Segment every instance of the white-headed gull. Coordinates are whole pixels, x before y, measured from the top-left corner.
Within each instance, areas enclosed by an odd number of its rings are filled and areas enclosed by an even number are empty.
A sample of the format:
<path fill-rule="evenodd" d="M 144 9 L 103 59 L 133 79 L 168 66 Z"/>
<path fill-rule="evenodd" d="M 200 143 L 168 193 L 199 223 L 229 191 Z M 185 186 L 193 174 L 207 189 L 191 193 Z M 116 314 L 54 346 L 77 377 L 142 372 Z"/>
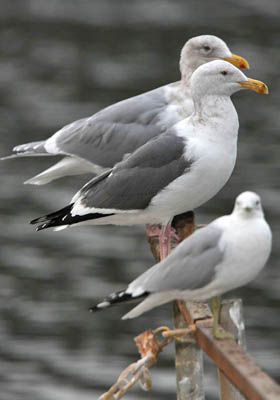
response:
<path fill-rule="evenodd" d="M 237 197 L 233 212 L 229 215 L 223 216 L 215 220 L 207 226 L 198 230 L 178 245 L 168 257 L 145 272 L 128 285 L 127 289 L 110 295 L 101 302 L 91 309 L 91 311 L 98 311 L 119 303 L 138 299 L 143 301 L 124 316 L 123 319 L 134 318 L 160 305 L 176 299 L 186 300 L 203 300 L 212 299 L 211 303 L 214 317 L 214 333 L 217 338 L 225 338 L 229 336 L 218 329 L 218 322 L 220 302 L 219 295 L 246 284 L 255 278 L 267 262 L 271 249 L 272 236 L 271 231 L 264 217 L 260 198 L 255 192 L 244 192 Z"/>

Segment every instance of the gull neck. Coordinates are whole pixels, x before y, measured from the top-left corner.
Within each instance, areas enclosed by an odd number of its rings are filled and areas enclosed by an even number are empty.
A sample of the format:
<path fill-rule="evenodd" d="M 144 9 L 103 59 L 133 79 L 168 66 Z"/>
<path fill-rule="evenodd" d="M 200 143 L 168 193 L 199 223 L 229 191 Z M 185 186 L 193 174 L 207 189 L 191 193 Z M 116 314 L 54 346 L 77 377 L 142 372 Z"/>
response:
<path fill-rule="evenodd" d="M 229 96 L 225 95 L 205 95 L 198 98 L 193 97 L 195 114 L 205 118 L 222 116 L 224 118 L 230 117 L 232 114 L 232 109 L 236 110 L 235 109 Z"/>

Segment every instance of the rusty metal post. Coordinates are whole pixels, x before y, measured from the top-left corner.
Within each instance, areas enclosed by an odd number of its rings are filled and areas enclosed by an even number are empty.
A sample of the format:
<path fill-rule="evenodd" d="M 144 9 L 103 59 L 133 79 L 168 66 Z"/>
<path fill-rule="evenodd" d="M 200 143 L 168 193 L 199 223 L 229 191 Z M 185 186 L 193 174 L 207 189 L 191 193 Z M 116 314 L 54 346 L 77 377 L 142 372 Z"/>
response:
<path fill-rule="evenodd" d="M 227 331 L 232 333 L 236 339 L 238 344 L 245 350 L 246 349 L 245 328 L 243 313 L 243 307 L 241 299 L 233 299 L 229 300 L 224 300 L 222 303 L 220 318 L 220 323 L 223 328 Z M 231 384 L 231 383 L 222 372 L 219 368 L 218 371 L 219 382 L 220 396 L 220 400 L 245 400 L 245 398 L 235 386 Z"/>
<path fill-rule="evenodd" d="M 204 398 L 203 374 L 204 376 L 203 363 L 203 353 L 194 340 L 193 342 L 187 341 L 183 342 L 175 341 L 175 349 L 176 353 L 175 360 L 177 389 L 177 400 L 203 400 Z M 184 214 L 179 215 L 174 218 L 172 225 L 181 241 L 190 235 L 195 229 L 193 212 L 189 212 Z M 174 328 L 185 328 L 188 326 L 180 309 L 180 302 L 176 301 L 173 304 L 173 316 Z M 188 308 L 192 314 L 199 312 L 203 319 L 205 316 L 205 309 L 199 309 L 199 303 L 192 302 L 188 302 Z"/>
<path fill-rule="evenodd" d="M 203 400 L 205 397 L 203 379 L 204 375 L 203 362 L 203 352 L 197 345 L 196 340 L 190 341 L 183 342 L 175 341 L 176 357 L 175 361 L 176 369 L 177 391 L 177 400 Z M 207 305 L 196 302 L 187 302 L 186 304 L 190 313 L 195 320 L 195 315 L 203 319 L 210 315 L 211 315 L 210 311 Z M 173 302 L 173 316 L 175 328 L 185 328 L 190 324 L 187 324 L 183 315 L 181 312 L 180 302 Z"/>
<path fill-rule="evenodd" d="M 177 400 L 204 400 L 203 373 L 203 353 L 194 340 L 193 343 L 189 342 L 175 342 L 175 349 L 176 353 L 175 360 L 177 389 Z M 179 243 L 191 234 L 192 234 L 195 228 L 194 219 L 194 213 L 191 211 L 174 217 L 172 224 L 173 229 L 174 228 L 179 239 L 178 241 L 172 239 L 171 248 L 174 248 Z M 174 328 L 186 328 L 187 324 L 181 312 L 179 301 L 173 301 L 173 314 Z M 188 302 L 188 309 L 192 310 L 193 314 L 197 314 L 198 318 L 201 317 L 202 319 L 209 315 L 209 308 L 206 312 L 199 307 L 199 303 L 192 302 Z M 149 238 L 152 253 L 156 261 L 160 262 L 158 237 L 154 236 Z"/>

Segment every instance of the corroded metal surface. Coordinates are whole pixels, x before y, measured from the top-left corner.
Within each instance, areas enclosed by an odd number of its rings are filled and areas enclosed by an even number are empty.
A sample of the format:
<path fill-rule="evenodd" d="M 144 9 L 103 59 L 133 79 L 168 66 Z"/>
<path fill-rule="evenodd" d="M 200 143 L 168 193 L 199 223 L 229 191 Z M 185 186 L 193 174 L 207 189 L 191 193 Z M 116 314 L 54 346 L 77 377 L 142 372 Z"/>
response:
<path fill-rule="evenodd" d="M 176 350 L 177 400 L 199 400 L 204 399 L 203 378 L 203 362 L 201 349 L 213 360 L 225 378 L 222 378 L 221 387 L 222 399 L 233 400 L 239 400 L 243 398 L 238 391 L 226 382 L 226 378 L 249 400 L 280 400 L 280 386 L 268 376 L 240 346 L 245 343 L 243 320 L 241 315 L 237 313 L 237 304 L 234 309 L 224 309 L 222 318 L 225 328 L 235 333 L 238 343 L 232 340 L 215 340 L 212 335 L 213 323 L 209 307 L 205 304 L 197 302 L 189 302 L 177 301 L 173 304 L 174 316 L 174 328 L 179 329 L 186 328 L 191 325 L 195 325 L 194 335 L 197 343 L 192 343 L 188 340 L 184 343 L 176 341 Z M 181 242 L 195 230 L 193 211 L 174 217 L 172 225 Z M 153 254 L 158 260 L 157 240 L 153 238 L 154 242 L 150 242 Z M 225 318 L 225 313 L 231 313 L 230 318 Z"/>
<path fill-rule="evenodd" d="M 195 229 L 195 218 L 194 213 L 193 211 L 189 211 L 187 212 L 174 217 L 172 222 L 172 226 L 176 231 L 176 233 L 181 241 L 183 240 L 191 234 L 192 234 Z"/>
<path fill-rule="evenodd" d="M 215 362 L 217 366 L 225 375 L 248 399 L 255 400 L 280 400 L 280 386 L 268 376 L 240 346 L 234 340 L 215 340 L 212 335 L 212 324 L 211 320 L 200 320 L 196 322 L 196 332 L 195 334 L 198 344 L 209 357 Z"/>
<path fill-rule="evenodd" d="M 170 331 L 169 328 L 161 327 L 154 331 L 150 330 L 150 329 L 143 332 L 135 338 L 136 345 L 141 356 L 141 359 L 131 364 L 122 371 L 117 380 L 110 388 L 107 392 L 100 396 L 98 400 L 119 400 L 138 382 L 143 390 L 147 391 L 151 389 L 152 383 L 149 370 L 157 361 L 158 355 L 166 345 L 167 346 L 171 342 L 171 337 L 159 342 L 155 332 L 162 332 L 166 330 Z"/>
<path fill-rule="evenodd" d="M 205 319 L 199 318 L 195 320 L 190 312 L 184 302 L 180 302 L 180 308 L 181 312 L 188 324 L 194 323 L 196 327 L 195 333 L 194 333 L 198 346 L 209 356 L 228 379 L 231 382 L 236 386 L 245 397 L 251 400 L 280 400 L 280 386 L 261 369 L 239 344 L 232 340 L 218 340 L 214 339 L 212 334 L 213 324 L 212 318 L 208 318 L 205 314 Z"/>
<path fill-rule="evenodd" d="M 203 375 L 204 375 L 203 364 L 203 354 L 201 350 L 197 345 L 195 341 L 191 342 L 183 342 L 175 341 L 176 356 L 175 360 L 177 384 L 177 400 L 185 400 L 189 399 L 194 400 L 200 400 L 204 399 Z M 173 302 L 174 327 L 178 329 L 186 328 L 188 326 L 181 311 L 180 312 L 179 302 Z"/>
<path fill-rule="evenodd" d="M 245 327 L 243 314 L 242 299 L 232 299 L 230 300 L 224 300 L 221 305 L 220 322 L 221 326 L 227 331 L 233 334 L 237 342 L 245 351 L 246 347 L 245 332 Z M 220 394 L 220 400 L 245 400 L 245 398 L 240 392 L 226 377 L 220 369 L 218 369 L 219 384 Z"/>
<path fill-rule="evenodd" d="M 138 348 L 138 350 L 142 358 L 146 356 L 147 354 L 151 353 L 157 358 L 158 353 L 161 349 L 157 339 L 155 335 L 151 329 L 145 331 L 139 335 L 134 339 L 136 344 Z"/>
<path fill-rule="evenodd" d="M 177 400 L 203 400 L 204 396 L 203 375 L 204 377 L 203 362 L 203 354 L 201 350 L 197 345 L 195 341 L 182 342 L 176 341 L 175 343 L 176 355 L 175 359 L 177 386 Z M 195 229 L 194 214 L 192 211 L 176 216 L 173 220 L 172 225 L 175 230 L 180 242 L 192 234 Z M 181 301 L 173 302 L 173 315 L 174 327 L 178 329 L 186 328 L 192 324 L 187 324 L 182 311 L 183 310 Z M 201 315 L 201 307 L 199 302 L 189 302 L 188 307 L 192 312 L 192 314 Z M 203 317 L 205 316 L 203 312 Z"/>

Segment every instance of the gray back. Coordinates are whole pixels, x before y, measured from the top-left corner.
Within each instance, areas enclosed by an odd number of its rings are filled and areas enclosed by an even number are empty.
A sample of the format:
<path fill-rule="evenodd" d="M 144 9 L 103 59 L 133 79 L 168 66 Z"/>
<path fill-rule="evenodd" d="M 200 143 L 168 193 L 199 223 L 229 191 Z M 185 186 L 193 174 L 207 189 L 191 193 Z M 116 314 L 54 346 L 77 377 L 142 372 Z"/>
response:
<path fill-rule="evenodd" d="M 130 286 L 132 288 L 142 287 L 144 291 L 151 292 L 156 292 L 172 290 L 190 290 L 200 288 L 211 282 L 215 276 L 215 267 L 223 260 L 223 253 L 219 247 L 219 241 L 223 232 L 211 224 L 206 227 L 198 230 L 188 238 L 183 241 L 170 255 L 169 257 L 148 270 L 133 282 Z"/>
<path fill-rule="evenodd" d="M 137 148 L 146 143 L 150 139 L 159 135 L 166 130 L 169 126 L 160 123 L 160 115 L 164 110 L 168 104 L 165 95 L 164 87 L 156 89 L 120 102 L 108 107 L 89 118 L 82 119 L 68 125 L 62 129 L 56 139 L 56 145 L 64 153 L 78 156 L 102 167 L 107 168 L 113 167 L 116 163 L 122 160 L 125 155 L 134 152 Z M 172 125 L 177 122 L 173 120 Z"/>
<path fill-rule="evenodd" d="M 82 203 L 85 207 L 106 208 L 120 210 L 144 209 L 148 206 L 152 198 L 172 181 L 191 168 L 192 160 L 186 160 L 184 153 L 186 142 L 175 134 L 173 128 L 165 134 L 155 138 L 140 148 L 125 160 L 118 164 L 112 171 L 112 175 L 104 174 L 104 179 L 94 179 L 85 186 L 81 191 Z"/>

